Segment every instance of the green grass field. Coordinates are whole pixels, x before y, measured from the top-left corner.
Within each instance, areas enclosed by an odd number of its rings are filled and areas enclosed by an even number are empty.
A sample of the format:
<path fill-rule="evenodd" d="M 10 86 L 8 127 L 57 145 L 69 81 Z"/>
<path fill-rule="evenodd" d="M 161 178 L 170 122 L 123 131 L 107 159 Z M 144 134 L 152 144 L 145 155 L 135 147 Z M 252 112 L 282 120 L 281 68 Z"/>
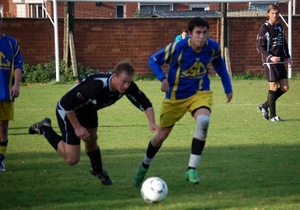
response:
<path fill-rule="evenodd" d="M 264 120 L 256 109 L 257 105 L 266 99 L 268 85 L 265 80 L 233 80 L 234 97 L 231 103 L 227 103 L 220 80 L 212 80 L 212 89 L 214 93 L 214 103 L 206 146 L 199 166 L 197 170 L 201 180 L 199 185 L 191 185 L 183 179 L 188 162 L 191 141 L 195 126 L 193 119 L 188 113 L 177 123 L 173 131 L 153 161 L 147 176 L 158 176 L 165 180 L 169 188 L 169 194 L 165 200 L 157 204 L 147 204 L 140 195 L 140 189 L 133 186 L 133 176 L 142 159 L 149 140 L 152 136 L 144 113 L 135 108 L 125 97 L 111 107 L 99 111 L 99 143 L 102 151 L 104 166 L 113 180 L 115 185 L 108 187 L 103 186 L 98 179 L 89 174 L 89 161 L 82 146 L 82 154 L 80 162 L 74 166 L 67 166 L 42 136 L 28 134 L 28 127 L 33 123 L 47 117 L 51 118 L 54 129 L 58 131 L 55 115 L 55 107 L 57 100 L 73 85 L 50 85 L 22 87 L 20 96 L 15 103 L 15 120 L 10 123 L 7 156 L 5 160 L 7 171 L 0 173 L 0 210 L 69 210 L 73 209 L 86 210 L 116 210 L 120 209 L 137 210 L 154 210 L 158 209 L 169 210 L 210 210 L 214 209 L 285 210 L 300 209 L 300 100 L 299 92 L 300 88 L 299 80 L 290 80 L 290 91 L 277 100 L 277 114 L 287 121 L 278 123 Z M 160 90 L 160 83 L 156 81 L 138 81 L 138 85 L 148 96 L 154 105 L 157 121 L 160 111 L 160 104 L 163 94 Z"/>

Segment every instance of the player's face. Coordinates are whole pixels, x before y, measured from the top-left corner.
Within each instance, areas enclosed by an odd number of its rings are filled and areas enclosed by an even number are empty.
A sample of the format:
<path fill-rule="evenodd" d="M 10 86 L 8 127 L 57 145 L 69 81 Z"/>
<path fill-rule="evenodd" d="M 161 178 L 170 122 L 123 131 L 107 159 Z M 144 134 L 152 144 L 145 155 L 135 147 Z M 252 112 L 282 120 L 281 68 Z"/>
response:
<path fill-rule="evenodd" d="M 133 78 L 134 77 L 127 74 L 124 72 L 123 72 L 118 75 L 114 74 L 112 79 L 112 83 L 111 85 L 113 89 L 119 91 L 117 92 L 123 93 L 127 90 L 131 83 Z"/>
<path fill-rule="evenodd" d="M 182 39 L 185 39 L 187 37 L 187 33 L 186 32 L 182 32 L 181 37 L 182 35 Z"/>
<path fill-rule="evenodd" d="M 277 9 L 273 9 L 268 12 L 269 21 L 271 24 L 276 23 L 277 20 L 279 16 L 279 11 Z"/>
<path fill-rule="evenodd" d="M 194 27 L 193 31 L 191 33 L 190 31 L 191 43 L 192 47 L 194 50 L 198 50 L 202 48 L 204 45 L 207 39 L 207 36 L 208 30 L 206 26 L 204 27 Z"/>

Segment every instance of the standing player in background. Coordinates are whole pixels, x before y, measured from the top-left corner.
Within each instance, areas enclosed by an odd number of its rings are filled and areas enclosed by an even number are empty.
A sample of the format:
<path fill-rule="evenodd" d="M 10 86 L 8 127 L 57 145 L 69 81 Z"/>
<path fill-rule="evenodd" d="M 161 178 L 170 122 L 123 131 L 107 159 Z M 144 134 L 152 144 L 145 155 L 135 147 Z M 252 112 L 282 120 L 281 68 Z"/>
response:
<path fill-rule="evenodd" d="M 181 32 L 181 34 L 180 34 L 175 37 L 175 41 L 178 41 L 188 38 L 188 33 L 186 29 L 182 29 Z"/>
<path fill-rule="evenodd" d="M 160 127 L 161 131 L 154 136 L 150 141 L 142 162 L 134 176 L 134 183 L 137 187 L 141 184 L 150 165 L 154 157 L 159 150 L 165 140 L 171 132 L 175 124 L 183 117 L 186 112 L 189 112 L 194 119 L 196 124 L 195 132 L 192 138 L 191 151 L 185 178 L 189 182 L 197 184 L 199 180 L 196 170 L 200 160 L 201 154 L 204 148 L 207 136 L 212 106 L 212 92 L 210 89 L 210 82 L 208 72 L 208 65 L 211 62 L 215 70 L 221 78 L 227 99 L 229 103 L 233 96 L 231 82 L 224 62 L 221 56 L 221 49 L 216 41 L 207 38 L 208 34 L 209 25 L 206 20 L 196 16 L 188 24 L 188 30 L 190 38 L 177 42 L 173 42 L 152 55 L 149 60 L 149 65 L 157 77 L 161 82 L 161 90 L 166 93 L 165 97 L 162 102 L 160 117 Z M 168 78 L 167 79 L 161 67 L 165 63 L 169 64 Z"/>
<path fill-rule="evenodd" d="M 259 105 L 257 108 L 262 114 L 265 119 L 275 122 L 283 121 L 280 117 L 276 115 L 276 100 L 286 92 L 289 90 L 287 75 L 287 71 L 285 65 L 285 60 L 287 59 L 290 66 L 293 64 L 284 35 L 284 31 L 282 25 L 277 22 L 279 15 L 279 6 L 272 4 L 268 8 L 267 14 L 269 19 L 260 27 L 259 32 L 257 36 L 257 48 L 258 52 L 262 55 L 262 60 L 265 71 L 266 78 L 269 83 L 269 90 L 267 95 L 267 99 L 265 103 Z M 270 117 L 269 113 L 268 108 L 270 108 Z"/>
<path fill-rule="evenodd" d="M 103 168 L 100 148 L 97 142 L 98 137 L 97 133 L 98 129 L 98 117 L 97 112 L 98 110 L 112 105 L 125 95 L 138 109 L 145 112 L 151 131 L 159 130 L 155 123 L 154 111 L 151 103 L 144 93 L 138 87 L 132 80 L 134 75 L 134 67 L 129 63 L 124 61 L 117 64 L 112 73 L 99 73 L 89 75 L 71 89 L 58 101 L 56 109 L 56 115 L 58 123 L 62 136 L 58 135 L 51 126 L 51 120 L 47 118 L 32 125 L 29 129 L 29 134 L 38 134 L 43 135 L 64 160 L 69 165 L 74 165 L 78 163 L 80 158 L 80 140 L 84 140 L 86 153 L 91 161 L 90 173 L 100 179 L 103 185 L 112 185 L 113 183 L 107 173 Z"/>
<path fill-rule="evenodd" d="M 5 157 L 8 143 L 8 133 L 9 121 L 14 120 L 14 99 L 18 97 L 20 92 L 20 84 L 22 76 L 23 68 L 23 61 L 19 45 L 15 39 L 2 33 L 1 31 L 2 23 L 2 15 L 0 12 L 0 76 L 0 171 L 5 171 L 6 169 L 3 161 Z"/>

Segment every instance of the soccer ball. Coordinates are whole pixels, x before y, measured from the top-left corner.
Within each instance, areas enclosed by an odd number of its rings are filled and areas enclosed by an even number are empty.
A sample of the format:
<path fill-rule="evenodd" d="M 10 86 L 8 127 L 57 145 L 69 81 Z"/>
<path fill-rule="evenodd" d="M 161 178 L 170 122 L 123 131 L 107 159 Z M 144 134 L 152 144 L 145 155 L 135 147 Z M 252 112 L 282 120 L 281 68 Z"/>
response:
<path fill-rule="evenodd" d="M 141 189 L 141 195 L 146 202 L 151 203 L 156 203 L 162 201 L 167 196 L 168 192 L 168 188 L 166 183 L 165 182 L 165 181 L 158 177 L 150 177 L 143 182 Z"/>

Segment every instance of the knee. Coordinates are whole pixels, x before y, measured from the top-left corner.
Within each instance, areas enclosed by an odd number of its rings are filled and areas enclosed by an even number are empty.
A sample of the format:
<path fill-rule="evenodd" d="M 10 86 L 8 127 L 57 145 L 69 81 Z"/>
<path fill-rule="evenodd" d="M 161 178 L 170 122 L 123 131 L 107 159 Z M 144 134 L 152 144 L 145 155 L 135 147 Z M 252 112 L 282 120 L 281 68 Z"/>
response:
<path fill-rule="evenodd" d="M 289 90 L 289 86 L 282 86 L 284 87 L 280 87 L 283 92 L 287 92 Z"/>
<path fill-rule="evenodd" d="M 194 137 L 198 139 L 205 140 L 207 136 L 208 126 L 209 128 L 210 117 L 206 115 L 200 114 L 202 115 L 197 116 L 196 121 L 196 130 L 194 134 Z"/>
<path fill-rule="evenodd" d="M 78 163 L 80 159 L 81 158 L 66 158 L 65 161 L 68 165 L 72 166 Z"/>

